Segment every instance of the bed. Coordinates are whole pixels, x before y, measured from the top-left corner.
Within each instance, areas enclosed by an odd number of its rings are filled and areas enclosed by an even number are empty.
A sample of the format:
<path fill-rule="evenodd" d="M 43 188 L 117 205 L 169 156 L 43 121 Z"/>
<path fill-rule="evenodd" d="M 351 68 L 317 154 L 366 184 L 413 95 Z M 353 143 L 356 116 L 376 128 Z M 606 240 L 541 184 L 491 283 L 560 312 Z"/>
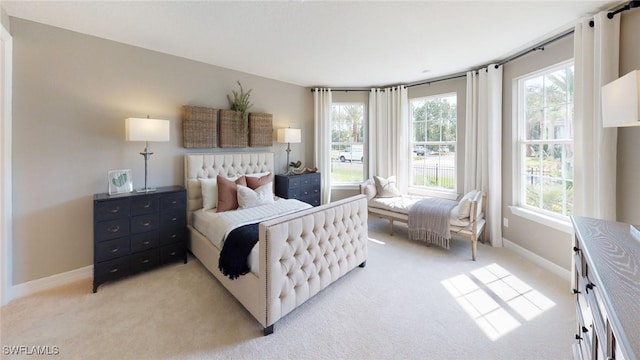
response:
<path fill-rule="evenodd" d="M 389 220 L 389 233 L 393 236 L 393 221 L 408 223 L 411 208 L 419 201 L 426 197 L 399 194 L 393 187 L 393 178 L 386 179 L 375 177 L 360 184 L 360 193 L 367 196 L 367 204 L 369 215 Z M 486 195 L 483 191 L 472 190 L 460 198 L 457 205 L 451 211 L 449 218 L 450 235 L 468 239 L 471 243 L 472 260 L 476 261 L 477 251 L 477 242 L 482 240 L 485 225 Z M 391 186 L 391 191 L 384 187 Z"/>
<path fill-rule="evenodd" d="M 185 186 L 187 190 L 187 216 L 190 235 L 188 246 L 190 251 L 243 306 L 248 310 L 263 327 L 265 336 L 273 332 L 275 323 L 310 298 L 355 268 L 365 266 L 368 254 L 367 209 L 366 196 L 360 195 L 324 205 L 298 210 L 259 222 L 259 239 L 252 251 L 254 262 L 250 265 L 251 271 L 233 280 L 223 274 L 218 267 L 221 250 L 193 225 L 197 212 L 203 210 L 202 179 L 211 179 L 221 175 L 227 177 L 273 172 L 274 153 L 222 153 L 218 154 L 185 154 Z"/>

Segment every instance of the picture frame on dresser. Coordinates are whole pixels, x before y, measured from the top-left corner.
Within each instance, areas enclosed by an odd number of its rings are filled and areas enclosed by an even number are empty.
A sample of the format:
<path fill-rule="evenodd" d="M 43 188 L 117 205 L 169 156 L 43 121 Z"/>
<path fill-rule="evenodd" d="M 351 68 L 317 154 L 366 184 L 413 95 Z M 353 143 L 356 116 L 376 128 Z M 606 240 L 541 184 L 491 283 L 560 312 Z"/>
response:
<path fill-rule="evenodd" d="M 133 187 L 131 173 L 131 169 L 122 169 L 118 170 L 110 170 L 108 173 L 108 195 L 115 195 L 129 193 L 133 191 Z"/>

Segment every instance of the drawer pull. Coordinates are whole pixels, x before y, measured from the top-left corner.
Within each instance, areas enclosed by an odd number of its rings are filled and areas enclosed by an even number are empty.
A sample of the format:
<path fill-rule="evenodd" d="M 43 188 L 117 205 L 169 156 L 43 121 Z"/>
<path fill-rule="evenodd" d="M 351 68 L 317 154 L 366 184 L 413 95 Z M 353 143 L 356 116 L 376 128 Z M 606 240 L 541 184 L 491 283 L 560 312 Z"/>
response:
<path fill-rule="evenodd" d="M 170 220 L 173 221 L 177 221 L 177 219 L 178 218 L 174 217 Z"/>
<path fill-rule="evenodd" d="M 173 204 L 177 204 L 177 202 L 178 201 L 174 200 L 170 203 Z"/>
<path fill-rule="evenodd" d="M 146 202 L 148 203 L 145 203 L 143 207 L 146 208 L 150 208 L 151 205 L 150 202 Z"/>
<path fill-rule="evenodd" d="M 176 252 L 174 251 L 170 253 L 170 256 L 175 256 L 176 254 Z"/>
<path fill-rule="evenodd" d="M 114 268 L 114 269 L 109 270 L 109 273 L 115 273 L 119 271 L 119 270 L 118 268 Z"/>
<path fill-rule="evenodd" d="M 151 243 L 149 241 L 145 241 L 144 243 L 143 241 L 143 245 L 148 245 Z"/>
<path fill-rule="evenodd" d="M 178 236 L 176 234 L 172 234 L 171 237 L 171 238 L 175 238 Z"/>
<path fill-rule="evenodd" d="M 585 286 L 586 289 L 585 290 L 588 295 L 589 291 L 590 290 L 594 290 L 592 289 L 596 286 L 592 283 L 590 283 Z"/>
<path fill-rule="evenodd" d="M 107 228 L 107 232 L 111 233 L 115 233 L 119 231 L 120 230 L 120 226 L 118 225 L 114 226 L 111 226 Z"/>
<path fill-rule="evenodd" d="M 147 227 L 151 225 L 151 221 L 146 221 L 141 224 L 141 225 L 145 227 Z"/>
<path fill-rule="evenodd" d="M 115 214 L 119 212 L 120 208 L 118 205 L 117 207 L 109 209 L 108 212 L 112 214 Z"/>
<path fill-rule="evenodd" d="M 150 262 L 150 260 L 148 259 L 144 259 L 144 260 L 140 262 L 143 264 L 145 264 Z"/>
<path fill-rule="evenodd" d="M 119 251 L 119 248 L 114 248 L 110 250 L 111 253 L 115 253 Z"/>

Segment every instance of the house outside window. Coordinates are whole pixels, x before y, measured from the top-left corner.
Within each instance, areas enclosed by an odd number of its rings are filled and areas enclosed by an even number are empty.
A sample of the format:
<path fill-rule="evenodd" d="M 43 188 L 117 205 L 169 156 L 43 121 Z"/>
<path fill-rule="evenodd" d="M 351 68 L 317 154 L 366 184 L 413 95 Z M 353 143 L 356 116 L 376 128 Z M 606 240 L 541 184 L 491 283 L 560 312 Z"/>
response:
<path fill-rule="evenodd" d="M 541 71 L 526 75 L 518 79 L 518 117 L 517 174 L 514 198 L 519 207 L 568 221 L 568 216 L 573 214 L 574 192 L 574 126 L 574 66 L 571 60 Z"/>
<path fill-rule="evenodd" d="M 410 99 L 411 124 L 410 131 L 410 145 L 411 153 L 409 185 L 413 189 L 424 190 L 455 191 L 457 179 L 456 160 L 457 134 L 457 97 L 455 93 Z"/>
<path fill-rule="evenodd" d="M 331 183 L 337 185 L 358 184 L 364 181 L 366 156 L 366 145 L 364 140 L 365 112 L 365 103 L 342 103 L 334 102 L 332 105 L 332 112 L 331 133 L 332 137 L 331 146 Z"/>

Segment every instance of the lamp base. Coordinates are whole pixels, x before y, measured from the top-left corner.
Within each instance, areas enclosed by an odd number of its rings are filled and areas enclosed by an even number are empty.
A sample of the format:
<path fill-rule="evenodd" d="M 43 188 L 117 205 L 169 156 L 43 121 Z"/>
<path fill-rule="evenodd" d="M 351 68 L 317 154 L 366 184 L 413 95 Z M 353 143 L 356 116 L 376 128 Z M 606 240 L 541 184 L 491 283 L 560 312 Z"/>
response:
<path fill-rule="evenodd" d="M 137 189 L 136 192 L 141 193 L 153 192 L 156 191 L 156 188 L 143 188 L 141 189 Z"/>

